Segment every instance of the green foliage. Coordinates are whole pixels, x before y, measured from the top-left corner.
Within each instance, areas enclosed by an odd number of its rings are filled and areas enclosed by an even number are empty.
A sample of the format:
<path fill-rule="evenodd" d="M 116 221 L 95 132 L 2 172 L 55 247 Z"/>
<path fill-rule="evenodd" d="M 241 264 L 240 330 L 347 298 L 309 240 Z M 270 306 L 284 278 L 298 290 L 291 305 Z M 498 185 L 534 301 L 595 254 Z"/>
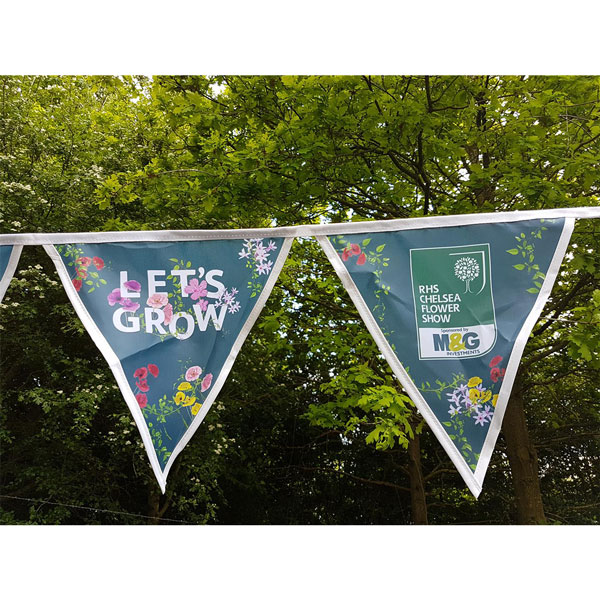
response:
<path fill-rule="evenodd" d="M 598 77 L 261 76 L 257 77 L 37 77 L 0 77 L 0 232 L 248 227 L 559 207 L 599 205 L 600 111 Z M 0 310 L 1 377 L 0 441 L 2 494 L 37 499 L 37 504 L 0 498 L 0 521 L 42 523 L 145 523 L 157 516 L 198 523 L 410 523 L 408 443 L 418 434 L 431 523 L 511 523 L 513 494 L 502 438 L 493 456 L 482 495 L 476 503 L 392 375 L 325 257 L 314 240 L 296 240 L 273 295 L 248 339 L 215 406 L 171 471 L 167 496 L 160 498 L 136 429 L 108 369 L 71 308 L 50 261 L 40 248 L 27 248 Z M 560 278 L 527 346 L 521 373 L 531 436 L 537 447 L 544 503 L 554 523 L 598 523 L 600 375 L 598 222 L 579 221 Z M 537 293 L 543 280 L 535 261 L 535 241 L 541 232 L 527 232 L 509 252 L 532 277 L 531 293 Z M 386 264 L 385 248 L 361 241 L 367 258 Z M 113 512 L 75 509 L 74 504 Z"/>

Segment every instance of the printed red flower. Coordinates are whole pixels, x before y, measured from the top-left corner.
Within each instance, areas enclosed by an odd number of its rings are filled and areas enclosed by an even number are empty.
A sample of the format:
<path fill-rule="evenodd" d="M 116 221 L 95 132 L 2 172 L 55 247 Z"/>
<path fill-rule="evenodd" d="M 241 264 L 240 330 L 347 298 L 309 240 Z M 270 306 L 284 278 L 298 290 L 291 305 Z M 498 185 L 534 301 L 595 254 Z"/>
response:
<path fill-rule="evenodd" d="M 357 244 L 351 244 L 351 251 L 353 255 L 357 255 L 361 254 L 361 249 L 359 245 Z"/>
<path fill-rule="evenodd" d="M 146 394 L 140 393 L 135 396 L 140 408 L 142 408 L 146 407 L 147 403 L 147 398 Z"/>
<path fill-rule="evenodd" d="M 76 259 L 76 263 L 77 263 L 84 267 L 88 267 L 92 262 L 92 259 L 84 256 L 85 257 L 80 257 Z"/>
<path fill-rule="evenodd" d="M 204 392 L 210 387 L 212 383 L 213 375 L 210 373 L 203 378 L 201 385 L 201 391 Z"/>
<path fill-rule="evenodd" d="M 493 357 L 489 364 L 490 368 L 493 368 L 497 366 L 503 359 L 503 357 L 498 355 L 494 357 Z"/>
<path fill-rule="evenodd" d="M 138 381 L 137 385 L 138 389 L 142 392 L 148 392 L 150 388 L 149 387 L 146 379 L 142 379 Z"/>
<path fill-rule="evenodd" d="M 364 252 L 362 253 L 361 253 L 357 260 L 357 265 L 364 265 L 366 261 L 366 256 Z"/>
<path fill-rule="evenodd" d="M 75 267 L 76 272 L 78 277 L 82 279 L 86 279 L 88 275 L 88 273 L 86 269 L 84 268 Z"/>
<path fill-rule="evenodd" d="M 159 373 L 159 368 L 154 364 L 148 364 L 148 371 L 155 377 L 157 377 Z"/>
<path fill-rule="evenodd" d="M 93 257 L 92 261 L 97 270 L 100 270 L 104 268 L 104 260 L 99 257 Z"/>
<path fill-rule="evenodd" d="M 139 367 L 134 373 L 134 378 L 139 379 L 146 379 L 147 377 L 147 369 L 144 367 Z"/>
<path fill-rule="evenodd" d="M 79 292 L 82 286 L 82 282 L 81 279 L 72 279 L 72 282 L 75 289 Z"/>
<path fill-rule="evenodd" d="M 351 250 L 347 249 L 344 249 L 342 253 L 342 259 L 343 261 L 347 261 L 350 257 L 352 255 Z"/>
<path fill-rule="evenodd" d="M 491 380 L 495 383 L 499 380 L 501 371 L 496 367 L 495 367 L 491 369 L 490 376 Z"/>
<path fill-rule="evenodd" d="M 500 376 L 501 378 L 504 377 L 506 370 L 507 369 L 503 368 L 500 371 Z"/>

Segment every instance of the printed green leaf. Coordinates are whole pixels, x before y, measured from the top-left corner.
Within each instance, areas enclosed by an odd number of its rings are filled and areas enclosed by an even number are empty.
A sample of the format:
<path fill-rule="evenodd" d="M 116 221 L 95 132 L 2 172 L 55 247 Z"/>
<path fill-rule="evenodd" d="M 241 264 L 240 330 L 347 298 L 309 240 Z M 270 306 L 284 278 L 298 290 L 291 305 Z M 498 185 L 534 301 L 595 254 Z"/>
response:
<path fill-rule="evenodd" d="M 514 248 L 512 249 L 506 251 L 506 252 L 512 255 L 517 255 L 518 253 L 518 249 Z"/>
<path fill-rule="evenodd" d="M 524 264 L 517 264 L 512 266 L 518 270 L 522 270 L 526 267 L 525 266 Z"/>
<path fill-rule="evenodd" d="M 382 252 L 385 247 L 385 244 L 380 244 L 382 245 L 379 245 L 376 249 L 377 252 Z"/>
<path fill-rule="evenodd" d="M 369 238 L 362 240 L 362 246 L 363 248 L 367 246 L 370 243 L 371 239 Z"/>
<path fill-rule="evenodd" d="M 530 288 L 529 287 L 526 291 L 530 293 L 537 294 L 539 293 L 539 289 L 534 287 Z"/>

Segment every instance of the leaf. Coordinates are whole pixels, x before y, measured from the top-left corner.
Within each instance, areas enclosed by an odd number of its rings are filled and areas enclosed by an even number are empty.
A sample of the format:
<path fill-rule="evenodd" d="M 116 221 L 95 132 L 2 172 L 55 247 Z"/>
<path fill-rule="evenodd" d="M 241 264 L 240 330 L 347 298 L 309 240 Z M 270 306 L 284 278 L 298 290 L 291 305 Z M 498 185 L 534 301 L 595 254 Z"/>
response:
<path fill-rule="evenodd" d="M 512 255 L 517 255 L 519 251 L 515 248 L 511 249 L 506 251 L 506 252 Z"/>
<path fill-rule="evenodd" d="M 528 288 L 526 291 L 533 294 L 538 294 L 540 289 L 533 287 L 532 288 Z"/>
<path fill-rule="evenodd" d="M 382 252 L 385 247 L 385 244 L 383 244 L 379 245 L 376 249 L 376 252 Z"/>
<path fill-rule="evenodd" d="M 525 266 L 524 264 L 517 264 L 512 266 L 514 267 L 514 268 L 521 271 L 522 270 L 526 267 Z"/>

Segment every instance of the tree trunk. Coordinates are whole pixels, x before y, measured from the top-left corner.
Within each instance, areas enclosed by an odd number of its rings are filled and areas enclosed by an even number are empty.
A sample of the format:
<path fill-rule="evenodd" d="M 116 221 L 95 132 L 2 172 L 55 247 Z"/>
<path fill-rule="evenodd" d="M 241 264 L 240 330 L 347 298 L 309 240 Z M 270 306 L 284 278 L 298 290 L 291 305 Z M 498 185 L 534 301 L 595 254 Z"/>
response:
<path fill-rule="evenodd" d="M 408 450 L 409 460 L 409 472 L 411 496 L 411 504 L 412 520 L 414 524 L 424 525 L 428 525 L 427 510 L 427 506 L 421 465 L 420 446 L 420 436 L 416 433 L 414 439 L 409 440 Z"/>
<path fill-rule="evenodd" d="M 537 454 L 528 433 L 523 401 L 522 388 L 519 378 L 517 378 L 503 419 L 502 429 L 507 447 L 507 453 L 512 473 L 515 495 L 518 524 L 545 524 L 546 522 L 539 481 Z"/>
<path fill-rule="evenodd" d="M 159 518 L 160 512 L 160 494 L 155 485 L 150 485 L 148 496 L 148 510 L 149 524 L 153 524 L 157 525 L 160 524 Z"/>

